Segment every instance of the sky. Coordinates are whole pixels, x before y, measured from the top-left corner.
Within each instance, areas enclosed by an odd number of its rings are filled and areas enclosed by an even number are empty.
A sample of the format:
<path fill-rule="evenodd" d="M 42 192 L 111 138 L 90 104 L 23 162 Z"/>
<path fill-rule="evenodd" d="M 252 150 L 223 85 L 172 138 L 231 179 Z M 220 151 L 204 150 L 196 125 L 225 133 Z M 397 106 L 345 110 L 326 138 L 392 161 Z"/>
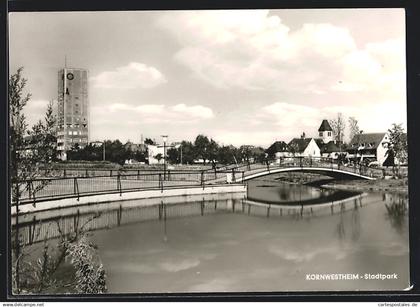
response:
<path fill-rule="evenodd" d="M 28 79 L 27 90 L 33 95 L 25 110 L 30 125 L 43 117 L 49 100 L 57 100 L 58 70 L 64 67 L 65 56 L 68 67 L 89 69 L 90 140 L 117 139 L 139 143 L 141 135 L 161 141 L 161 135 L 169 135 L 169 141 L 194 140 L 198 134 L 204 134 L 225 145 L 254 145 L 267 147 L 275 141 L 288 141 L 304 133 L 310 137 L 317 137 L 317 131 L 323 119 L 334 119 L 340 112 L 345 118 L 356 117 L 363 132 L 385 132 L 394 123 L 406 125 L 405 17 L 403 9 L 302 9 L 296 10 L 133 11 L 127 12 L 15 12 L 9 14 L 9 60 L 10 74 L 24 66 L 23 76 Z"/>

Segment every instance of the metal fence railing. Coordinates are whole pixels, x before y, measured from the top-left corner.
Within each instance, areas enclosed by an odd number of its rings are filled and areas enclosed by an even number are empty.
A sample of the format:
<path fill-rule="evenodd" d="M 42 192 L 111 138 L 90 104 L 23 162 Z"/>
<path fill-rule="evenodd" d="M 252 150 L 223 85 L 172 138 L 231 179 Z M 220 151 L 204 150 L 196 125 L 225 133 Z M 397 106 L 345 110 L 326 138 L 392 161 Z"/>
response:
<path fill-rule="evenodd" d="M 209 181 L 217 176 L 223 176 L 222 172 L 217 174 L 203 171 L 185 172 L 175 172 L 167 171 L 165 172 L 145 172 L 133 174 L 117 174 L 113 176 L 77 177 L 55 178 L 42 178 L 16 182 L 12 183 L 12 188 L 16 190 L 16 185 L 18 185 L 20 190 L 20 195 L 19 199 L 20 203 L 34 203 L 47 200 L 65 198 L 79 198 L 82 196 L 113 193 L 117 193 L 121 194 L 125 192 L 145 190 L 161 190 L 173 188 L 190 187 L 204 187 L 209 184 Z"/>
<path fill-rule="evenodd" d="M 139 190 L 163 189 L 181 187 L 205 186 L 210 184 L 223 183 L 243 183 L 245 177 L 265 170 L 273 170 L 281 168 L 294 168 L 299 169 L 305 167 L 317 167 L 326 170 L 340 170 L 370 177 L 381 177 L 385 175 L 383 169 L 373 168 L 360 164 L 345 165 L 329 158 L 313 157 L 288 157 L 275 161 L 267 160 L 263 163 L 246 163 L 228 167 L 186 171 L 174 170 L 159 171 L 144 169 L 140 170 L 132 169 L 123 171 L 119 170 L 84 169 L 62 171 L 61 177 L 45 177 L 12 183 L 14 190 L 18 184 L 20 191 L 20 203 L 35 203 L 41 201 L 60 198 L 77 197 L 88 195 L 111 193 L 120 193 Z"/>

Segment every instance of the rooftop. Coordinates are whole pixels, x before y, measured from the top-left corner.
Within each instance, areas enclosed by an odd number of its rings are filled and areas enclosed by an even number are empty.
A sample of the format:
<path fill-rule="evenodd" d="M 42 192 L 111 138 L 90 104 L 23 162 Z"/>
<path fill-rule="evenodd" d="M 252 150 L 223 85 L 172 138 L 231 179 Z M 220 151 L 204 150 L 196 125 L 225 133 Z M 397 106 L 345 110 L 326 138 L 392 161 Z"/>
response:
<path fill-rule="evenodd" d="M 329 120 L 324 119 L 321 124 L 318 130 L 319 132 L 328 131 L 332 131 L 332 129 L 328 121 Z"/>
<path fill-rule="evenodd" d="M 306 148 L 312 139 L 313 138 L 295 138 L 291 140 L 288 145 L 289 146 L 289 150 L 290 149 L 296 148 L 296 152 L 303 152 Z"/>

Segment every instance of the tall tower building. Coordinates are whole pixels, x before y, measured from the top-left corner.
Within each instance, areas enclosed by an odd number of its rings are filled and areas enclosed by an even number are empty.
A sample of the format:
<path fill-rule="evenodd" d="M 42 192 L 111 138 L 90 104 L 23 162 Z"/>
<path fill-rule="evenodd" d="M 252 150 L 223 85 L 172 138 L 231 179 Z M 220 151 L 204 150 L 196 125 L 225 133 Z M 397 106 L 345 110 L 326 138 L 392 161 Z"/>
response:
<path fill-rule="evenodd" d="M 88 71 L 85 69 L 65 68 L 58 71 L 58 92 L 57 115 L 57 148 L 61 153 L 62 159 L 66 159 L 66 151 L 70 150 L 74 145 L 78 144 L 82 148 L 88 144 L 89 140 L 89 112 L 88 89 Z"/>

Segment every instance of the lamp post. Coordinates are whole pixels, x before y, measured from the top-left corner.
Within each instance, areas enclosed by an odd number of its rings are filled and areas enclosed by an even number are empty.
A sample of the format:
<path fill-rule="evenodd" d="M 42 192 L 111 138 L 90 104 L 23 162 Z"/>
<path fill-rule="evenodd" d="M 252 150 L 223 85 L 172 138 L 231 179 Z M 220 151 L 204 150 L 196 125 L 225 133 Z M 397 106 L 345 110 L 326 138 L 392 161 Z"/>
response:
<path fill-rule="evenodd" d="M 166 142 L 168 138 L 168 135 L 161 135 L 162 139 L 163 137 L 164 148 L 164 152 L 163 156 L 164 160 L 164 180 L 166 180 Z"/>
<path fill-rule="evenodd" d="M 357 162 L 358 158 L 357 160 L 359 152 L 361 153 L 361 148 L 360 150 L 361 145 L 360 143 L 362 132 L 363 134 L 363 130 L 361 130 L 359 131 L 358 140 L 358 145 L 357 143 L 358 148 L 357 146 L 356 160 Z"/>
<path fill-rule="evenodd" d="M 102 142 L 103 146 L 103 161 L 107 160 L 106 159 L 106 153 L 105 144 L 105 140 Z"/>
<path fill-rule="evenodd" d="M 182 144 L 180 144 L 180 164 L 181 166 L 183 161 L 182 150 Z"/>

